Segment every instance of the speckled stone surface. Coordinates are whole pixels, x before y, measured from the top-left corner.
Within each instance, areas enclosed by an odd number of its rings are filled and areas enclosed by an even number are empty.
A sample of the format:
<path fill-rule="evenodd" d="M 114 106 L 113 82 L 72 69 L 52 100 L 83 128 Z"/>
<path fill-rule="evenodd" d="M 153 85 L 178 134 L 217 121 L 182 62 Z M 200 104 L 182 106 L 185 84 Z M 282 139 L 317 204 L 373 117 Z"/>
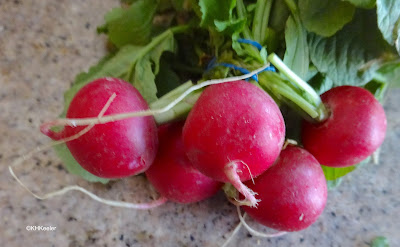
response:
<path fill-rule="evenodd" d="M 196 246 L 220 246 L 238 223 L 235 208 L 230 205 L 221 193 L 209 200 L 191 205 L 181 205 L 170 203 L 153 210 L 142 211 L 114 208 L 97 203 L 81 193 L 71 192 L 63 196 L 44 201 L 37 200 L 20 187 L 10 175 L 7 167 L 18 155 L 50 141 L 38 132 L 39 123 L 53 118 L 59 114 L 63 106 L 63 93 L 69 86 L 76 74 L 94 64 L 105 52 L 105 38 L 96 34 L 96 26 L 103 23 L 103 15 L 111 8 L 118 5 L 118 0 L 23 0 L 0 0 L 0 220 L 0 246 Z M 383 235 L 389 238 L 391 246 L 400 246 L 400 171 L 399 167 L 400 153 L 398 149 L 400 142 L 400 90 L 390 91 L 385 104 L 388 120 L 387 137 L 382 147 L 380 165 L 368 165 L 347 176 L 340 188 L 329 193 L 328 203 L 323 214 L 317 222 L 308 229 L 273 239 L 261 239 L 250 235 L 242 228 L 229 246 L 366 246 L 376 235 Z M 36 155 L 15 170 L 30 189 L 39 192 L 51 191 L 70 184 L 78 184 L 106 198 L 130 201 L 147 201 L 151 192 L 145 178 L 140 176 L 123 180 L 106 186 L 87 183 L 79 178 L 67 173 L 53 151 L 49 151 Z M 27 231 L 25 226 L 55 226 L 55 231 Z M 268 230 L 250 221 L 255 228 L 262 231 Z"/>

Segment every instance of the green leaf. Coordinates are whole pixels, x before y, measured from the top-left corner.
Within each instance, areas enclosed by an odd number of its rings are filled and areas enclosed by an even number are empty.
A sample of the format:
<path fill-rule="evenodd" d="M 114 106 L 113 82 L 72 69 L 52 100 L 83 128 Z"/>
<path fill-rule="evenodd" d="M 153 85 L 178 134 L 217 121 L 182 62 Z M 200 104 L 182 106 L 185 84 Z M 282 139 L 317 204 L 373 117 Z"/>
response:
<path fill-rule="evenodd" d="M 324 172 L 325 176 L 327 180 L 335 180 L 341 177 L 342 177 L 356 169 L 356 167 L 354 166 L 345 167 L 341 168 L 329 167 L 321 165 L 322 168 Z"/>
<path fill-rule="evenodd" d="M 350 2 L 350 3 L 359 8 L 368 8 L 366 9 L 374 8 L 376 4 L 376 0 L 344 0 L 349 2 Z"/>
<path fill-rule="evenodd" d="M 90 173 L 80 166 L 70 152 L 65 143 L 54 146 L 54 150 L 55 150 L 58 156 L 63 162 L 64 166 L 65 166 L 69 173 L 81 176 L 83 178 L 88 181 L 93 182 L 100 182 L 104 184 L 108 183 L 110 179 L 106 179 L 98 177 Z"/>
<path fill-rule="evenodd" d="M 310 57 L 312 62 L 319 71 L 324 74 L 332 80 L 335 86 L 348 85 L 361 86 L 371 80 L 375 71 L 380 67 L 381 59 L 387 48 L 385 42 L 382 38 L 376 25 L 373 11 L 366 10 L 360 11 L 359 10 L 355 16 L 354 20 L 334 36 L 327 38 L 314 34 L 309 34 L 308 42 L 310 51 Z"/>
<path fill-rule="evenodd" d="M 321 166 L 323 170 L 325 177 L 327 181 L 335 181 L 341 178 L 351 172 L 365 165 L 370 162 L 371 158 L 372 157 L 367 157 L 366 159 L 357 164 L 352 165 L 352 166 L 336 168 L 337 167 L 330 167 L 322 165 Z"/>
<path fill-rule="evenodd" d="M 309 51 L 307 41 L 307 33 L 303 26 L 301 22 L 290 16 L 286 25 L 285 35 L 286 47 L 286 51 L 284 57 L 284 62 L 293 72 L 297 74 L 300 78 L 305 79 L 309 68 Z"/>
<path fill-rule="evenodd" d="M 175 49 L 175 41 L 172 32 L 168 36 L 151 49 L 151 51 L 149 52 L 136 62 L 135 67 L 134 75 L 132 79 L 130 77 L 129 79 L 138 90 L 147 102 L 150 103 L 157 100 L 157 88 L 155 82 L 155 76 L 159 71 L 159 61 L 162 54 L 167 51 L 173 52 Z"/>
<path fill-rule="evenodd" d="M 223 21 L 215 20 L 214 23 L 215 26 L 217 31 L 228 35 L 232 35 L 233 33 L 237 33 L 241 32 L 244 28 L 246 23 L 246 19 L 244 18 L 240 18 L 242 19 L 234 19 Z"/>
<path fill-rule="evenodd" d="M 232 11 L 236 4 L 236 0 L 217 0 L 219 1 L 211 0 L 199 0 L 198 4 L 200 8 L 202 14 L 201 21 L 200 25 L 203 27 L 212 26 L 214 26 L 215 21 L 226 21 L 231 19 L 232 15 Z"/>
<path fill-rule="evenodd" d="M 394 61 L 386 64 L 381 67 L 374 75 L 373 79 L 363 87 L 369 90 L 380 102 L 384 102 L 383 101 L 386 91 L 389 86 L 396 87 L 400 87 L 400 61 Z"/>
<path fill-rule="evenodd" d="M 400 60 L 396 60 L 398 61 L 390 62 L 384 65 L 378 70 L 376 72 L 374 76 L 374 79 L 381 82 L 390 84 L 390 86 L 395 87 L 400 87 Z"/>
<path fill-rule="evenodd" d="M 333 88 L 333 81 L 328 77 L 324 76 L 320 73 L 318 73 L 313 77 L 308 81 L 308 82 L 313 89 L 320 95 L 325 92 Z"/>
<path fill-rule="evenodd" d="M 305 26 L 308 31 L 313 32 L 319 35 L 327 37 L 331 36 L 341 29 L 342 29 L 345 24 L 349 23 L 352 19 L 355 11 L 355 7 L 349 3 L 339 0 L 299 0 L 299 9 L 301 18 Z"/>
<path fill-rule="evenodd" d="M 173 59 L 172 55 L 168 54 L 169 53 L 164 53 L 161 58 L 160 63 L 160 68 L 159 72 L 156 77 L 157 95 L 158 97 L 162 97 L 162 96 L 176 88 L 180 85 L 181 85 L 179 76 L 177 74 L 172 68 L 172 63 L 176 62 Z"/>
<path fill-rule="evenodd" d="M 83 87 L 90 82 L 96 79 L 104 77 L 112 77 L 121 78 L 125 74 L 129 72 L 131 66 L 138 60 L 138 56 L 140 53 L 141 48 L 136 46 L 126 46 L 121 49 L 118 53 L 113 56 L 109 56 L 101 60 L 98 64 L 91 67 L 87 73 L 81 73 L 75 77 L 75 81 L 73 85 L 70 89 L 65 92 L 64 97 L 64 113 L 68 108 L 70 103 L 77 92 Z"/>
<path fill-rule="evenodd" d="M 383 236 L 379 236 L 375 238 L 372 241 L 370 246 L 373 247 L 390 247 L 389 242 L 387 238 Z"/>
<path fill-rule="evenodd" d="M 64 113 L 66 112 L 72 99 L 81 88 L 93 80 L 104 77 L 114 77 L 123 79 L 132 83 L 149 103 L 156 99 L 157 89 L 155 85 L 155 76 L 158 72 L 159 68 L 159 59 L 163 51 L 174 51 L 175 45 L 173 34 L 169 29 L 155 38 L 154 38 L 152 42 L 145 46 L 135 46 L 129 45 L 122 47 L 114 56 L 108 56 L 100 61 L 97 65 L 91 67 L 87 73 L 82 73 L 77 76 L 73 85 L 64 95 Z"/>
<path fill-rule="evenodd" d="M 105 15 L 105 24 L 97 29 L 98 31 L 107 33 L 110 41 L 118 47 L 121 47 L 128 44 L 139 45 L 144 45 L 150 41 L 152 25 L 152 21 L 157 8 L 158 2 L 157 0 L 138 0 L 131 5 L 128 9 L 117 8 L 113 9 Z"/>
<path fill-rule="evenodd" d="M 377 19 L 379 28 L 383 36 L 388 43 L 392 45 L 395 45 L 398 52 L 400 54 L 400 0 L 377 0 Z"/>

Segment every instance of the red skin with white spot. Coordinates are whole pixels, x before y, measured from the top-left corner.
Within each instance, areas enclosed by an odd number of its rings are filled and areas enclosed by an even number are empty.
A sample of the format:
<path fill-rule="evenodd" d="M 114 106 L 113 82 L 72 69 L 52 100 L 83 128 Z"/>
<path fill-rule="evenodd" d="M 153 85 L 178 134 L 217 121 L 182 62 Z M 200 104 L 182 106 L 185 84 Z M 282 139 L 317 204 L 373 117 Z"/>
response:
<path fill-rule="evenodd" d="M 251 176 L 256 177 L 266 170 L 275 160 L 278 156 L 284 141 L 285 127 L 282 115 L 277 105 L 269 95 L 257 86 L 245 81 L 237 81 L 213 85 L 206 88 L 195 104 L 188 116 L 183 129 L 183 140 L 189 158 L 197 169 L 206 175 L 216 180 L 224 182 L 231 182 L 225 172 L 226 165 L 233 161 L 237 166 L 237 171 L 241 181 L 249 180 Z"/>
<path fill-rule="evenodd" d="M 97 124 L 87 133 L 77 139 L 70 141 L 66 143 L 73 156 L 82 167 L 94 175 L 105 178 L 120 178 L 138 174 L 144 172 L 152 163 L 156 155 L 158 144 L 157 128 L 153 117 L 143 117 L 131 118 L 103 124 Z M 148 109 L 148 105 L 137 89 L 130 84 L 122 80 L 113 78 L 102 78 L 92 82 L 80 89 L 73 99 L 66 114 L 66 118 L 79 118 L 96 117 L 114 92 L 116 96 L 103 116 L 114 114 L 144 110 Z M 72 136 L 87 126 L 72 127 L 66 126 L 63 132 L 64 137 Z"/>
<path fill-rule="evenodd" d="M 168 200 L 184 204 L 196 202 L 209 198 L 219 191 L 223 184 L 212 179 L 204 175 L 194 168 L 186 155 L 182 139 L 182 132 L 183 122 L 182 122 L 159 126 L 159 149 L 155 160 L 151 166 L 146 172 L 146 176 L 150 182 L 160 194 L 168 199 Z"/>
<path fill-rule="evenodd" d="M 304 149 L 292 146 L 289 146 L 282 151 L 274 165 L 261 175 L 254 179 L 254 184 L 250 180 L 244 184 L 257 193 L 260 200 L 259 204 L 257 208 L 245 206 L 242 207 L 250 216 L 258 222 L 268 227 L 281 231 L 299 231 L 308 227 L 315 222 L 323 211 L 327 198 L 327 189 L 326 182 L 323 171 L 317 160 L 308 152 Z"/>
<path fill-rule="evenodd" d="M 322 101 L 330 112 L 329 118 L 321 123 L 315 123 L 303 122 L 302 131 L 302 141 L 305 148 L 322 164 L 326 166 L 337 167 L 344 167 L 353 165 L 358 163 L 370 156 L 382 143 L 385 136 L 387 123 L 384 109 L 371 93 L 365 89 L 359 87 L 349 86 L 342 86 L 331 89 L 320 96 Z"/>

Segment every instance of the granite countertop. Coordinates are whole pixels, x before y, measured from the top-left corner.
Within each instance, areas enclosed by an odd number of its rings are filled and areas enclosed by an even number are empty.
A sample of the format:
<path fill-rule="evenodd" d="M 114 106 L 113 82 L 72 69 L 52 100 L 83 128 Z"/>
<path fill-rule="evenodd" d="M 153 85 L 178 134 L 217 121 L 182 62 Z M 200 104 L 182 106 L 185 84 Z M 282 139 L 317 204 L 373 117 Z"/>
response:
<path fill-rule="evenodd" d="M 235 209 L 220 193 L 211 199 L 190 205 L 180 205 L 170 202 L 157 209 L 143 211 L 115 208 L 100 204 L 77 192 L 70 192 L 63 196 L 41 201 L 28 194 L 10 175 L 7 167 L 18 156 L 38 146 L 49 142 L 48 138 L 39 133 L 38 128 L 42 121 L 52 119 L 59 114 L 63 106 L 63 93 L 70 85 L 77 73 L 97 62 L 105 53 L 105 37 L 96 35 L 96 27 L 103 22 L 103 16 L 110 9 L 119 4 L 119 0 L 58 0 L 0 0 L 0 181 L 0 243 L 4 246 L 220 246 L 239 222 Z M 400 246 L 400 220 L 400 171 L 398 167 L 400 158 L 398 147 L 400 143 L 400 112 L 399 107 L 400 89 L 389 92 L 385 105 L 388 121 L 387 137 L 381 149 L 380 165 L 369 164 L 347 176 L 339 188 L 329 193 L 327 206 L 318 221 L 308 229 L 273 239 L 263 239 L 252 236 L 243 228 L 229 246 L 365 246 L 376 236 L 384 234 L 390 241 L 392 246 Z M 52 191 L 71 184 L 78 184 L 106 198 L 138 202 L 148 201 L 151 191 L 144 177 L 140 176 L 122 180 L 108 185 L 91 184 L 66 172 L 53 150 L 48 150 L 33 157 L 14 169 L 29 188 L 39 193 Z M 56 226 L 54 231 L 27 231 L 26 226 Z M 263 231 L 267 229 L 249 221 L 257 229 Z"/>

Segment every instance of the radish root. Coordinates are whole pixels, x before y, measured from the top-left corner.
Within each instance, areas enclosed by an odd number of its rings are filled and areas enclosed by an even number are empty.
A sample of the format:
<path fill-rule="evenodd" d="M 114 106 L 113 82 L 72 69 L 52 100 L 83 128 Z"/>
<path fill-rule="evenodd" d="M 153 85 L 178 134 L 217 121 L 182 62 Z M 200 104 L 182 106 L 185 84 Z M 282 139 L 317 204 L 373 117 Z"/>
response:
<path fill-rule="evenodd" d="M 82 187 L 76 185 L 68 186 L 56 191 L 48 193 L 42 196 L 40 196 L 34 193 L 17 177 L 12 168 L 12 167 L 20 164 L 24 161 L 29 158 L 36 153 L 43 151 L 52 147 L 56 145 L 71 141 L 78 138 L 86 133 L 95 126 L 95 124 L 91 124 L 76 134 L 69 137 L 57 140 L 45 145 L 40 146 L 26 154 L 21 156 L 17 159 L 16 159 L 12 165 L 8 167 L 10 173 L 17 182 L 27 191 L 36 198 L 42 200 L 48 199 L 57 196 L 62 195 L 70 191 L 79 191 L 87 195 L 93 199 L 99 202 L 110 206 L 127 208 L 144 210 L 154 208 L 159 206 L 165 203 L 168 199 L 164 197 L 160 197 L 160 198 L 149 203 L 143 203 L 137 204 L 120 201 L 108 200 L 100 197 L 87 190 Z M 112 95 L 99 113 L 98 118 L 102 117 L 116 96 L 114 92 Z M 50 129 L 47 130 L 51 133 Z"/>
<path fill-rule="evenodd" d="M 228 246 L 228 245 L 232 240 L 236 234 L 237 234 L 240 229 L 242 225 L 242 222 L 239 222 L 239 223 L 235 228 L 229 237 L 223 244 L 222 246 L 221 244 L 221 247 L 225 247 Z"/>
<path fill-rule="evenodd" d="M 261 232 L 259 232 L 250 227 L 245 221 L 246 213 L 242 216 L 239 205 L 238 207 L 237 205 L 237 211 L 240 221 L 243 225 L 249 232 L 251 234 L 254 236 L 266 238 L 272 238 L 281 236 L 287 234 L 287 232 L 283 231 L 279 231 L 275 233 L 270 234 L 266 234 Z"/>
<path fill-rule="evenodd" d="M 124 113 L 120 114 L 108 115 L 104 117 L 90 118 L 84 118 L 74 119 L 62 118 L 47 122 L 42 125 L 45 128 L 50 128 L 54 126 L 70 126 L 74 127 L 95 124 L 102 124 L 112 122 L 129 118 L 136 117 L 152 116 L 166 112 L 172 108 L 180 102 L 187 96 L 191 93 L 197 90 L 210 85 L 218 84 L 240 80 L 243 80 L 251 77 L 265 70 L 269 66 L 269 62 L 268 64 L 262 67 L 247 74 L 239 76 L 226 78 L 222 79 L 218 79 L 208 80 L 200 83 L 189 88 L 178 97 L 167 105 L 159 109 L 151 110 L 147 110 L 132 112 Z"/>
<path fill-rule="evenodd" d="M 234 161 L 229 163 L 225 166 L 225 173 L 229 181 L 245 198 L 245 199 L 241 201 L 236 199 L 235 197 L 235 199 L 240 205 L 244 205 L 252 207 L 257 207 L 259 200 L 255 198 L 255 195 L 257 195 L 257 193 L 253 191 L 242 183 L 239 176 L 237 172 L 238 171 L 236 162 Z"/>
<path fill-rule="evenodd" d="M 164 197 L 160 197 L 160 198 L 149 203 L 143 203 L 137 204 L 120 201 L 109 200 L 100 197 L 87 190 L 82 187 L 76 185 L 64 187 L 65 188 L 49 193 L 45 194 L 41 196 L 34 193 L 29 189 L 27 187 L 15 174 L 11 167 L 9 165 L 9 171 L 16 181 L 27 191 L 36 198 L 42 200 L 50 199 L 50 198 L 65 194 L 70 191 L 79 191 L 89 196 L 94 200 L 99 202 L 110 206 L 127 208 L 134 209 L 144 210 L 154 208 L 166 203 L 168 199 Z"/>

